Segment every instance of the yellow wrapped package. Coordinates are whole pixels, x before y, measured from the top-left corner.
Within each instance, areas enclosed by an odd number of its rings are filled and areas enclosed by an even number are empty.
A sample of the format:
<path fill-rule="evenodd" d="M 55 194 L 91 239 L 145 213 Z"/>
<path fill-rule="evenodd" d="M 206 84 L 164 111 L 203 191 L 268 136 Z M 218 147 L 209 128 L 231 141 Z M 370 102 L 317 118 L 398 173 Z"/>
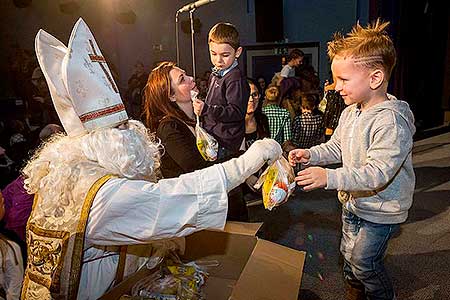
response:
<path fill-rule="evenodd" d="M 294 179 L 295 177 L 293 169 L 285 158 L 281 157 L 268 167 L 262 174 L 254 186 L 257 190 L 262 186 L 263 205 L 266 209 L 271 210 L 275 207 L 280 205 L 288 200 L 289 197 L 295 189 L 295 183 Z"/>
<path fill-rule="evenodd" d="M 197 120 L 195 130 L 196 140 L 196 144 L 199 151 L 202 157 L 207 161 L 216 161 L 218 154 L 218 143 L 215 138 L 206 132 L 200 125 L 199 117 L 198 114 L 196 118 Z M 192 90 L 191 93 L 191 100 L 197 99 L 198 91 Z"/>
<path fill-rule="evenodd" d="M 196 136 L 196 141 L 197 147 L 202 157 L 207 161 L 214 161 L 217 159 L 218 153 L 218 143 L 215 139 L 214 137 L 209 134 L 202 128 L 201 127 L 199 122 L 199 118 L 197 115 L 197 123 L 195 128 Z"/>

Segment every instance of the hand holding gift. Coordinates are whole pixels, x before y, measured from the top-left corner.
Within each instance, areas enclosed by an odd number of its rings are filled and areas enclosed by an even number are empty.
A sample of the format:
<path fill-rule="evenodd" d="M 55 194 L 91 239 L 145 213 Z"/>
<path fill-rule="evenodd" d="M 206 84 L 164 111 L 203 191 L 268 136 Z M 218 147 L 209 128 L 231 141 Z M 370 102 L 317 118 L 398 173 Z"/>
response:
<path fill-rule="evenodd" d="M 215 138 L 206 132 L 200 125 L 199 117 L 199 113 L 196 112 L 197 117 L 197 121 L 195 129 L 196 135 L 196 141 L 197 147 L 199 151 L 203 158 L 207 161 L 214 161 L 217 159 L 218 151 L 218 143 Z M 199 101 L 203 103 L 203 102 L 197 99 L 198 92 L 194 91 L 191 91 L 191 98 L 194 103 Z M 203 106 L 201 104 L 200 113 Z M 194 107 L 195 110 L 195 104 Z"/>
<path fill-rule="evenodd" d="M 294 173 L 293 169 L 284 157 L 281 157 L 268 167 L 261 176 L 255 186 L 258 190 L 262 186 L 263 203 L 266 209 L 271 210 L 275 207 L 278 206 L 287 201 L 289 196 L 291 195 L 295 188 Z"/>

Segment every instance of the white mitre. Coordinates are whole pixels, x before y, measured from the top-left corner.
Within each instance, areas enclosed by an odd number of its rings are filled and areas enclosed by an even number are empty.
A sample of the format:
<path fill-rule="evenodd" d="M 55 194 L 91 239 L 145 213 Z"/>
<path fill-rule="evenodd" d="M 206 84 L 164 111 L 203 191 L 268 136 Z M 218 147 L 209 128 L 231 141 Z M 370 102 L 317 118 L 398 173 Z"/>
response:
<path fill-rule="evenodd" d="M 80 18 L 75 25 L 72 31 L 68 48 L 57 39 L 43 30 L 39 30 L 35 40 L 35 49 L 40 66 L 48 84 L 55 108 L 66 132 L 70 136 L 78 136 L 99 128 L 114 127 L 127 121 L 128 117 L 117 87 L 106 62 L 93 36 L 85 22 Z"/>

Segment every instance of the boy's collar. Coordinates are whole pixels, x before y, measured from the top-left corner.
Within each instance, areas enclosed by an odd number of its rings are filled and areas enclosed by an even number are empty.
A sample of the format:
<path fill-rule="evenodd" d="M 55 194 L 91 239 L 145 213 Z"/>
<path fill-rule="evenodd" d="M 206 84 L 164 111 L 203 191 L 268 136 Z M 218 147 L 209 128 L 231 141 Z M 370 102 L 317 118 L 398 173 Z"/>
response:
<path fill-rule="evenodd" d="M 212 68 L 212 75 L 213 75 L 220 78 L 224 76 L 230 71 L 238 65 L 238 63 L 237 59 L 235 59 L 231 66 L 225 69 L 218 69 L 215 67 Z"/>

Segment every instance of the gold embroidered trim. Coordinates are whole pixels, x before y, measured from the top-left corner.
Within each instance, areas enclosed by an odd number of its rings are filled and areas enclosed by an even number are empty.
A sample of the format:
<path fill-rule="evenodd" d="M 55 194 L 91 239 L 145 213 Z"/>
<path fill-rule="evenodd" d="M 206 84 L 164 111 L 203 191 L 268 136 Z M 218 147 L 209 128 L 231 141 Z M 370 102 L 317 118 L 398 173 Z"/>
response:
<path fill-rule="evenodd" d="M 64 265 L 64 258 L 66 254 L 70 232 L 64 231 L 46 230 L 38 227 L 32 223 L 28 223 L 28 229 L 30 232 L 28 236 L 28 266 L 29 271 L 28 273 L 29 279 L 37 283 L 46 287 L 52 291 L 59 291 L 60 287 L 60 279 L 61 271 Z M 51 242 L 38 239 L 39 236 L 45 238 L 54 239 L 58 242 L 56 248 L 52 247 Z M 47 268 L 54 266 L 50 270 Z"/>
<path fill-rule="evenodd" d="M 21 293 L 21 299 L 25 300 L 28 299 L 27 294 L 29 282 L 28 274 L 25 274 L 22 288 Z"/>
<path fill-rule="evenodd" d="M 21 293 L 21 298 L 19 299 L 26 300 L 52 300 L 50 294 L 49 290 L 44 287 L 43 288 L 42 290 L 38 289 L 35 287 L 40 285 L 39 284 L 30 280 L 27 275 L 25 275 L 23 283 L 23 285 Z M 34 284 L 34 288 L 33 290 L 33 286 Z"/>
<path fill-rule="evenodd" d="M 118 176 L 110 175 L 105 175 L 95 181 L 87 193 L 80 211 L 80 218 L 74 235 L 70 236 L 70 232 L 64 231 L 50 230 L 42 229 L 34 224 L 31 217 L 27 223 L 27 241 L 28 245 L 27 249 L 29 261 L 25 275 L 22 291 L 22 299 L 27 299 L 29 294 L 30 282 L 41 285 L 43 289 L 47 288 L 50 293 L 60 294 L 61 274 L 64 264 L 64 259 L 66 255 L 69 243 L 73 244 L 72 255 L 72 259 L 70 268 L 68 289 L 68 299 L 76 299 L 79 286 L 79 281 L 81 274 L 81 268 L 85 230 L 91 207 L 94 199 L 99 189 L 110 179 Z M 35 196 L 31 215 L 33 216 L 39 198 L 37 193 Z M 50 239 L 49 241 L 36 239 L 36 236 Z M 56 268 L 50 268 L 50 264 L 57 264 Z M 32 241 L 36 241 L 33 249 Z M 32 266 L 34 258 L 36 265 Z M 54 256 L 58 256 L 57 261 Z M 50 240 L 55 239 L 54 243 Z"/>
<path fill-rule="evenodd" d="M 79 286 L 79 280 L 81 273 L 82 256 L 83 252 L 85 230 L 90 210 L 94 199 L 99 189 L 110 179 L 118 176 L 110 175 L 105 175 L 97 180 L 91 187 L 88 192 L 82 207 L 81 212 L 80 218 L 74 240 L 74 245 L 72 258 L 70 280 L 71 284 L 69 286 L 69 299 L 76 299 Z"/>
<path fill-rule="evenodd" d="M 38 195 L 37 192 L 34 196 L 33 201 L 32 210 L 33 212 L 37 204 L 38 200 Z"/>

